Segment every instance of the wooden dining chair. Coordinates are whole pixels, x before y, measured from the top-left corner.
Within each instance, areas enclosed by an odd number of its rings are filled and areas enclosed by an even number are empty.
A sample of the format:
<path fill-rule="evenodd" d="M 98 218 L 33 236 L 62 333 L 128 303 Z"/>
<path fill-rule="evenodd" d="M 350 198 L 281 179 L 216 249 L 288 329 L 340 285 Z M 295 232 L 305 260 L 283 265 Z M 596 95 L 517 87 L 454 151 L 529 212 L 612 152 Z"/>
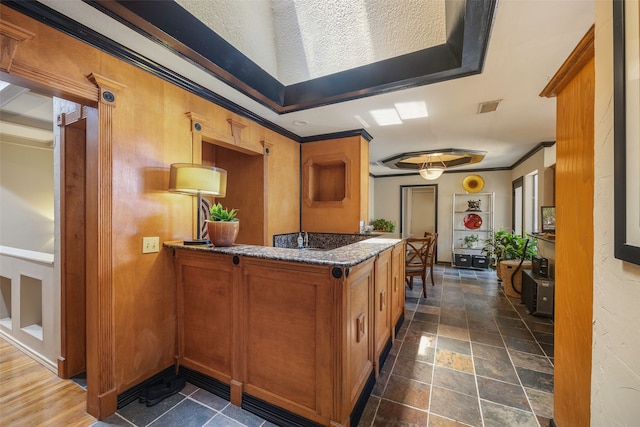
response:
<path fill-rule="evenodd" d="M 433 240 L 429 253 L 428 258 L 428 267 L 430 271 L 430 278 L 433 286 L 435 286 L 434 278 L 433 274 L 433 270 L 437 248 L 438 238 L 438 233 L 425 232 L 423 237 L 431 237 Z"/>
<path fill-rule="evenodd" d="M 424 297 L 427 298 L 426 283 L 426 270 L 428 266 L 429 251 L 433 241 L 434 241 L 432 237 L 426 237 L 424 238 L 410 238 L 406 239 L 406 246 L 407 248 L 405 270 L 405 280 L 410 289 L 413 289 L 413 277 L 419 277 L 422 279 Z"/>

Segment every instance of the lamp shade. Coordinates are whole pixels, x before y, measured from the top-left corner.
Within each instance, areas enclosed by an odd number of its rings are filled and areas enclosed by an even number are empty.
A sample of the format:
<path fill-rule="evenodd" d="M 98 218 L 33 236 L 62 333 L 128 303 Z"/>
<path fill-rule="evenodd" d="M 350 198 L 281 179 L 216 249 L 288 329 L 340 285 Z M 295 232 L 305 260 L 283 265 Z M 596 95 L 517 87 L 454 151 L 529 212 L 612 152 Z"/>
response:
<path fill-rule="evenodd" d="M 169 191 L 179 193 L 207 195 L 222 197 L 226 196 L 227 174 L 226 170 L 216 167 L 196 164 L 184 163 L 171 164 L 170 171 Z"/>
<path fill-rule="evenodd" d="M 434 166 L 432 167 L 424 168 L 419 170 L 419 172 L 422 177 L 423 178 L 427 180 L 434 180 L 440 177 L 443 173 L 445 168 L 443 167 Z"/>

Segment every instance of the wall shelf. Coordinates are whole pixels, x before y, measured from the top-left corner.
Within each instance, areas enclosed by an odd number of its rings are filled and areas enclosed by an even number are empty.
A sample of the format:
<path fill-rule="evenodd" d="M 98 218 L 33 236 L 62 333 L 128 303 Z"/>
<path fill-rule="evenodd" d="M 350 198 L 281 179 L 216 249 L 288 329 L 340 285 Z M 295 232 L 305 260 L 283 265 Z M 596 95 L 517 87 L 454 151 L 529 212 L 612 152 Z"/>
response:
<path fill-rule="evenodd" d="M 492 237 L 494 229 L 494 209 L 495 193 L 454 193 L 452 204 L 452 253 L 451 262 L 453 267 L 464 268 L 477 268 L 482 269 L 487 268 L 488 264 L 487 258 L 482 252 L 484 241 Z M 473 235 L 478 236 L 478 241 L 473 245 L 465 245 L 464 238 Z M 474 207 L 474 203 L 479 206 Z"/>

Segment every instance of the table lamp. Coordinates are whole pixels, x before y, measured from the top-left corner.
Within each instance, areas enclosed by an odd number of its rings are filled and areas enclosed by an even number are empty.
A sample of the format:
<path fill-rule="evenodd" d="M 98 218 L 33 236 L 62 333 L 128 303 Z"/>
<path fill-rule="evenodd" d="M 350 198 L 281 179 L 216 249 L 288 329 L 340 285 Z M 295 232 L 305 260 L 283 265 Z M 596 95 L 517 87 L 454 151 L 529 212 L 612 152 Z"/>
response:
<path fill-rule="evenodd" d="M 188 245 L 207 244 L 207 240 L 202 239 L 202 227 L 200 211 L 202 202 L 202 195 L 220 197 L 224 197 L 226 194 L 227 174 L 226 170 L 212 166 L 187 163 L 175 163 L 170 165 L 170 174 L 169 191 L 179 193 L 193 195 L 197 195 L 197 235 L 195 240 L 185 240 L 184 244 Z"/>

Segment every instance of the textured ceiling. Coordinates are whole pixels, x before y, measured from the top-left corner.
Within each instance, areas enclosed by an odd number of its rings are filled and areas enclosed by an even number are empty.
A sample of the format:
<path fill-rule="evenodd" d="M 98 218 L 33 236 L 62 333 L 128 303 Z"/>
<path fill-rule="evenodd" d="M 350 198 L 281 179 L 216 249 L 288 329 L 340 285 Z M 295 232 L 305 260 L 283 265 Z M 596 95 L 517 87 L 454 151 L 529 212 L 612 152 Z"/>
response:
<path fill-rule="evenodd" d="M 488 152 L 480 164 L 460 167 L 459 171 L 510 167 L 528 152 L 542 143 L 555 140 L 556 99 L 542 98 L 539 94 L 595 20 L 595 2 L 591 0 L 498 0 L 482 73 L 393 91 L 382 92 L 359 98 L 280 114 L 220 79 L 214 78 L 206 68 L 114 19 L 82 0 L 39 0 L 39 2 L 16 2 L 13 8 L 37 4 L 43 4 L 91 30 L 101 33 L 117 44 L 139 53 L 151 62 L 174 72 L 183 79 L 195 83 L 261 119 L 303 138 L 365 128 L 373 138 L 370 143 L 370 171 L 375 177 L 407 173 L 379 164 L 381 160 L 407 152 L 453 148 L 477 150 Z M 393 109 L 398 103 L 424 102 L 430 116 L 408 120 L 396 125 L 383 126 L 376 123 L 371 113 L 381 109 Z M 238 31 L 256 27 L 267 37 L 263 27 L 247 14 L 234 24 Z M 503 99 L 497 110 L 486 114 L 477 114 L 479 102 Z M 257 12 L 261 5 L 250 0 L 237 0 L 261 16 L 269 11 Z M 391 26 L 385 29 L 384 33 L 404 30 Z M 388 0 L 396 4 L 406 0 Z M 479 0 L 468 0 L 474 5 Z M 149 2 L 126 2 L 136 4 Z M 11 2 L 2 0 L 3 5 Z"/>
<path fill-rule="evenodd" d="M 180 5 L 283 84 L 288 85 L 339 72 L 443 44 L 446 40 L 445 15 L 445 0 L 404 0 L 400 1 L 378 0 L 254 0 L 250 1 L 220 0 L 214 2 L 199 0 L 176 0 Z"/>

